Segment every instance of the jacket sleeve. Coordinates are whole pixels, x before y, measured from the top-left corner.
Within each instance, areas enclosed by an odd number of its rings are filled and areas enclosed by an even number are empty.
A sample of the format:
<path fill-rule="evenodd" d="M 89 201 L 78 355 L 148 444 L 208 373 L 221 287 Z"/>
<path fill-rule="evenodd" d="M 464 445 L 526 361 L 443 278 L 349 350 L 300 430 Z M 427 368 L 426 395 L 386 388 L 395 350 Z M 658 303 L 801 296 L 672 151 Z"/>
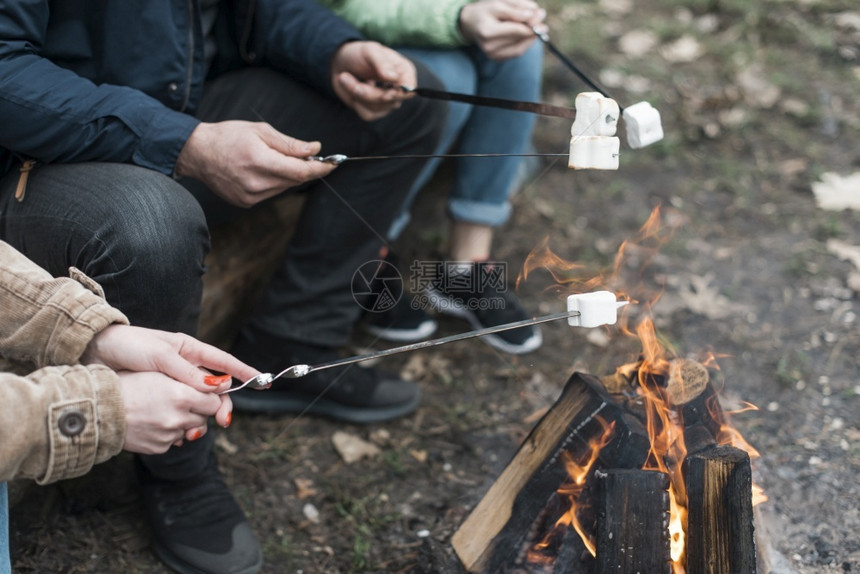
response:
<path fill-rule="evenodd" d="M 42 484 L 83 474 L 93 465 L 119 453 L 125 440 L 124 408 L 117 375 L 106 367 L 74 365 L 94 335 L 113 323 L 127 323 L 125 316 L 108 305 L 100 295 L 98 286 L 73 269 L 73 274 L 82 276 L 79 281 L 68 278 L 54 278 L 7 244 L 0 240 L 0 357 L 37 365 L 73 365 L 42 368 L 24 378 L 4 371 L 0 375 L 0 481 L 15 478 L 34 478 Z"/>
<path fill-rule="evenodd" d="M 463 46 L 467 44 L 459 29 L 459 11 L 472 0 L 322 0 L 323 4 L 329 6 L 339 15 L 354 25 L 369 38 L 390 45 L 413 46 L 441 48 L 453 48 Z"/>
<path fill-rule="evenodd" d="M 100 295 L 87 289 L 81 283 L 70 278 L 54 278 L 4 242 L 0 241 L 0 344 L 0 356 L 18 361 L 31 363 L 39 367 L 50 365 L 64 365 L 76 363 L 94 335 L 113 323 L 128 323 L 126 317 L 119 311 L 108 305 Z M 94 282 L 90 287 L 98 290 Z"/>
<path fill-rule="evenodd" d="M 313 0 L 257 0 L 255 4 L 253 46 L 261 62 L 288 73 L 292 76 L 311 85 L 334 97 L 330 75 L 331 61 L 336 51 L 346 42 L 364 39 L 363 35 L 353 26 Z"/>
<path fill-rule="evenodd" d="M 47 162 L 106 161 L 132 163 L 167 174 L 172 174 L 179 153 L 188 137 L 199 122 L 191 116 L 172 110 L 144 93 L 131 88 L 106 84 L 98 85 L 53 63 L 39 54 L 45 38 L 49 16 L 49 0 L 18 0 L 0 3 L 0 126 L 0 145 L 20 155 Z"/>
<path fill-rule="evenodd" d="M 105 366 L 77 366 L 47 367 L 23 377 L 8 373 L 0 373 L 0 482 L 20 478 L 35 479 L 40 485 L 83 475 L 95 464 L 103 462 L 121 451 L 125 438 L 125 425 L 124 408 L 117 375 Z"/>

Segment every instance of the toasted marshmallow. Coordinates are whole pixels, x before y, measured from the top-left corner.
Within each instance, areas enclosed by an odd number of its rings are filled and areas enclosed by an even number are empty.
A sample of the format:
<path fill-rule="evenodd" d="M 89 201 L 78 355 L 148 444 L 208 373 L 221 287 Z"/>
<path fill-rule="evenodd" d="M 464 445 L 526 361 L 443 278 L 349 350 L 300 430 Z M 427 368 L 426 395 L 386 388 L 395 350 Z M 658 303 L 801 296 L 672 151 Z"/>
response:
<path fill-rule="evenodd" d="M 571 130 L 571 137 L 588 136 L 614 136 L 617 129 L 617 123 L 620 117 L 619 106 L 613 99 L 604 96 L 597 92 L 584 92 L 578 94 L 575 100 L 576 115 Z"/>

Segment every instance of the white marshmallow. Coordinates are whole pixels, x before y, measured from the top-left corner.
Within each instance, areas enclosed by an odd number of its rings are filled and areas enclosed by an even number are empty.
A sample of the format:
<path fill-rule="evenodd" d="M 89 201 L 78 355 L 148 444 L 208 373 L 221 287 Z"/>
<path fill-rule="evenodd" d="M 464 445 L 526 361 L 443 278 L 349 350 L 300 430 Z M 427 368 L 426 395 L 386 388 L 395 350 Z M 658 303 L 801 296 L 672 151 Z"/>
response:
<path fill-rule="evenodd" d="M 580 136 L 571 138 L 570 144 L 569 167 L 573 169 L 588 169 L 617 170 L 619 166 L 620 142 L 619 137 L 597 136 Z"/>
<path fill-rule="evenodd" d="M 628 302 L 618 302 L 615 293 L 608 291 L 598 291 L 594 292 L 570 295 L 567 299 L 567 311 L 579 311 L 579 316 L 568 317 L 569 326 L 592 328 L 604 325 L 614 325 L 617 321 L 617 309 L 627 304 Z"/>
<path fill-rule="evenodd" d="M 645 147 L 662 139 L 664 135 L 659 111 L 648 102 L 642 101 L 624 109 L 623 116 L 625 124 L 628 144 L 634 149 Z"/>
<path fill-rule="evenodd" d="M 571 136 L 575 137 L 584 136 L 615 136 L 617 125 L 620 114 L 618 104 L 612 99 L 604 96 L 598 92 L 584 92 L 577 95 L 575 101 L 576 115 L 571 130 Z"/>

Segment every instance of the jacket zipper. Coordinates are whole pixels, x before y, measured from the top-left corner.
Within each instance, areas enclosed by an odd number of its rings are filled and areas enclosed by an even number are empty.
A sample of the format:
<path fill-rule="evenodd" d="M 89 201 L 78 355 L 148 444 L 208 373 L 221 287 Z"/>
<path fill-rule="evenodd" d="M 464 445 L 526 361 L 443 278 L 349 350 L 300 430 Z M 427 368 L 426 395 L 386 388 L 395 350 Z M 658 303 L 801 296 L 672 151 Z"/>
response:
<path fill-rule="evenodd" d="M 248 50 L 248 45 L 253 25 L 254 14 L 256 6 L 256 0 L 250 0 L 248 3 L 248 7 L 240 41 L 239 44 L 240 55 L 245 62 L 251 64 L 255 63 Z"/>
<path fill-rule="evenodd" d="M 24 198 L 29 177 L 30 171 L 36 166 L 37 162 L 35 159 L 27 159 L 22 164 L 20 170 L 20 174 L 15 194 L 15 197 L 18 202 L 22 202 Z"/>

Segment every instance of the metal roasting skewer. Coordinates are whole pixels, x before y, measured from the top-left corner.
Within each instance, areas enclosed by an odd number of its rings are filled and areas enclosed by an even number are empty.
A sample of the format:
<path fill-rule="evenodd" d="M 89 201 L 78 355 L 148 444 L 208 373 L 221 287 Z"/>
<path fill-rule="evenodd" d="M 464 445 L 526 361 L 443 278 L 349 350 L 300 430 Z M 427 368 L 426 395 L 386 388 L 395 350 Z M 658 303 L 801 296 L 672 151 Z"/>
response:
<path fill-rule="evenodd" d="M 461 154 L 409 154 L 389 156 L 349 156 L 342 154 L 333 154 L 324 156 L 320 155 L 315 155 L 305 158 L 310 161 L 317 161 L 327 163 L 334 165 L 339 165 L 346 161 L 372 160 L 395 159 L 420 159 L 443 158 L 463 158 L 467 157 L 472 158 L 507 157 L 569 157 L 569 153 L 529 153 L 517 154 L 495 153 L 465 153 Z"/>
<path fill-rule="evenodd" d="M 411 93 L 427 98 L 466 103 L 481 106 L 493 107 L 518 111 L 534 113 L 540 115 L 570 119 L 574 119 L 576 115 L 576 109 L 544 103 L 515 100 L 444 91 L 426 88 L 401 86 L 390 86 L 396 88 L 406 93 Z"/>
<path fill-rule="evenodd" d="M 229 393 L 246 387 L 258 389 L 266 388 L 275 380 L 281 378 L 299 378 L 316 371 L 353 364 L 405 352 L 418 350 L 523 327 L 574 317 L 580 316 L 580 311 L 567 311 L 471 331 L 444 337 L 336 360 L 316 365 L 301 364 L 289 366 L 278 374 L 262 373 L 246 381 L 242 384 L 225 391 L 221 394 Z M 615 303 L 618 308 L 628 304 L 628 300 Z"/>
<path fill-rule="evenodd" d="M 532 27 L 532 31 L 537 37 L 546 47 L 553 54 L 569 69 L 590 87 L 605 97 L 610 98 L 606 91 L 600 87 L 583 72 L 567 57 L 552 43 L 547 32 L 541 32 L 536 27 Z M 619 111 L 623 112 L 624 108 L 619 105 Z"/>

